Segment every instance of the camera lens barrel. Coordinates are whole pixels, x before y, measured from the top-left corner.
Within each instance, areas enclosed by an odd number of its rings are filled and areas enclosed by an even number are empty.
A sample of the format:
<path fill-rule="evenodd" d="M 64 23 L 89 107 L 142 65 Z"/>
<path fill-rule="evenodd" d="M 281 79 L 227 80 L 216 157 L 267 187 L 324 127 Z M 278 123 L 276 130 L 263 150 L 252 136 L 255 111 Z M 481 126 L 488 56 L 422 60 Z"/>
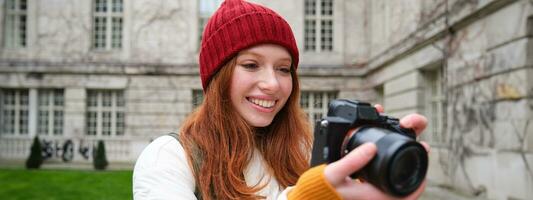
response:
<path fill-rule="evenodd" d="M 361 171 L 352 174 L 352 178 L 360 178 L 371 183 L 375 186 L 388 193 L 398 196 L 405 196 L 415 191 L 424 180 L 428 166 L 428 156 L 424 147 L 413 139 L 399 133 L 394 132 L 388 129 L 369 126 L 363 126 L 355 130 L 354 134 L 347 134 L 351 138 L 346 138 L 347 142 L 341 152 L 348 152 L 356 148 L 360 145 L 369 142 L 375 143 L 378 148 L 377 154 Z"/>

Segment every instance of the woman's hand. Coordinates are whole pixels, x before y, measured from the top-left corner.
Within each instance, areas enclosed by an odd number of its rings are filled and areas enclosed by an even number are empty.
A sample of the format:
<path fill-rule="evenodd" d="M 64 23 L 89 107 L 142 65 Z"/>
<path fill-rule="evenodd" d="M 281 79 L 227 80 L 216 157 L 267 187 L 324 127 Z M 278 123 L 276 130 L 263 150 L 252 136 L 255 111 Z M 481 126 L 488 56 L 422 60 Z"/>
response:
<path fill-rule="evenodd" d="M 413 199 L 417 199 L 425 189 L 426 181 L 424 181 L 418 189 L 407 197 L 399 198 L 388 195 L 367 182 L 359 182 L 350 178 L 350 174 L 360 170 L 374 157 L 377 151 L 376 145 L 372 143 L 367 143 L 358 147 L 341 159 L 326 166 L 324 173 L 326 178 L 329 182 L 344 199 L 355 199 L 360 200 L 367 199 L 372 200 Z M 404 117 L 400 121 L 400 125 L 404 128 L 412 128 L 416 133 L 418 137 L 427 126 L 427 121 L 424 116 L 417 114 L 411 114 Z M 383 112 L 383 107 L 380 105 L 375 105 L 379 113 Z M 421 143 L 429 153 L 429 145 L 423 142 Z"/>

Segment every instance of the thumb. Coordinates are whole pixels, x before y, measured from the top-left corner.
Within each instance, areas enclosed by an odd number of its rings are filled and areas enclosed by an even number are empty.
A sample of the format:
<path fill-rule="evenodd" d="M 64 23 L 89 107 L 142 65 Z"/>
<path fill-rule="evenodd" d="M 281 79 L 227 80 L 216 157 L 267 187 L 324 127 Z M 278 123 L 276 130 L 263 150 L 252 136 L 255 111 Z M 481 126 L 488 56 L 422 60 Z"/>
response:
<path fill-rule="evenodd" d="M 326 167 L 324 170 L 324 174 L 326 178 L 332 185 L 337 185 L 335 184 L 341 183 L 345 180 L 347 176 L 361 169 L 373 158 L 377 151 L 376 145 L 372 143 L 366 143 L 361 145 L 339 160 L 328 165 Z"/>

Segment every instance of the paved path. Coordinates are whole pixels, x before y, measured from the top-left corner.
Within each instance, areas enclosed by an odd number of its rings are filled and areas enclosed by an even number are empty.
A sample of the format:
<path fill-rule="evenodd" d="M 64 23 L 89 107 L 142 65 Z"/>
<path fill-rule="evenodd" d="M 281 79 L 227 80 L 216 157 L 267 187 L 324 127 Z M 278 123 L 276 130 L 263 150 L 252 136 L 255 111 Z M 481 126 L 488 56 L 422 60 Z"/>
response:
<path fill-rule="evenodd" d="M 445 188 L 433 186 L 428 186 L 423 194 L 419 200 L 488 200 L 487 198 L 481 197 L 473 197 L 461 194 L 458 193 Z"/>

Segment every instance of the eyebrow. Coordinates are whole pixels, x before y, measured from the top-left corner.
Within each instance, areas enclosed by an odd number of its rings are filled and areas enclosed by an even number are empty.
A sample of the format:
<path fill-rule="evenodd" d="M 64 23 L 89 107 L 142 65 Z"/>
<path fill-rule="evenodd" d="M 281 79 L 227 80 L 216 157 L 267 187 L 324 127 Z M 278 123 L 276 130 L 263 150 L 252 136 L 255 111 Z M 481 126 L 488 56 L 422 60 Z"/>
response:
<path fill-rule="evenodd" d="M 291 62 L 292 64 L 292 59 L 290 58 L 283 58 L 278 61 L 285 62 L 283 61 Z"/>
<path fill-rule="evenodd" d="M 249 55 L 261 58 L 262 58 L 265 57 L 260 54 L 254 52 L 248 51 L 243 51 L 239 53 L 238 56 Z"/>

